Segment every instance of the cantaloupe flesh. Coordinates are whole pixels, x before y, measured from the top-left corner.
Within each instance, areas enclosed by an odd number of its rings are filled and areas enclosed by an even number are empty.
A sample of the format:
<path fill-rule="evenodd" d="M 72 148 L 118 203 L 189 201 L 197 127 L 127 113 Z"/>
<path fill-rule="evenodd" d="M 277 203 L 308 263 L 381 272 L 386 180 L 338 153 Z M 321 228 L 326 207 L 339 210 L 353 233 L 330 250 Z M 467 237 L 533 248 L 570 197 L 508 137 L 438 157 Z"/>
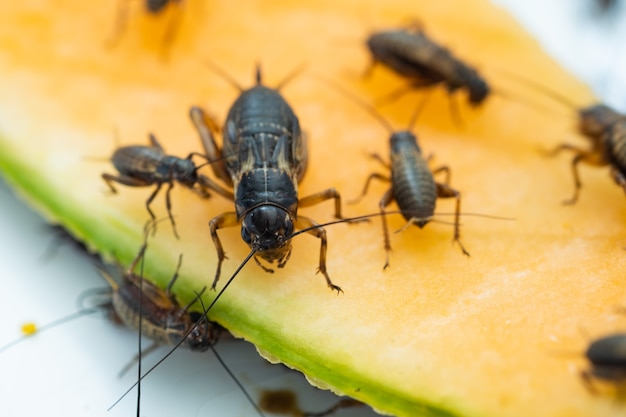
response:
<path fill-rule="evenodd" d="M 314 72 L 335 80 L 370 101 L 403 83 L 392 73 L 378 67 L 367 81 L 359 78 L 370 61 L 362 43 L 369 30 L 398 26 L 407 19 L 418 18 L 429 34 L 475 66 L 498 88 L 509 91 L 509 100 L 494 94 L 482 107 L 471 110 L 459 96 L 463 127 L 453 124 L 444 90 L 434 92 L 416 127 L 424 152 L 452 169 L 452 186 L 463 192 L 463 211 L 514 217 L 514 222 L 463 217 L 462 240 L 472 257 L 466 258 L 451 241 L 452 227 L 437 223 L 392 235 L 391 267 L 385 272 L 380 222 L 328 227 L 328 269 L 333 281 L 346 292 L 336 296 L 316 272 L 319 241 L 307 235 L 294 240 L 293 255 L 286 268 L 269 275 L 250 262 L 211 312 L 211 317 L 254 344 L 267 356 L 304 372 L 314 383 L 363 400 L 382 412 L 402 416 L 622 416 L 625 407 L 606 396 L 590 396 L 577 372 L 587 366 L 581 354 L 588 341 L 578 329 L 582 328 L 593 337 L 626 327 L 626 321 L 611 312 L 624 300 L 625 203 L 623 193 L 608 176 L 608 169 L 580 167 L 584 185 L 579 203 L 569 208 L 560 203 L 574 191 L 568 155 L 548 160 L 537 151 L 565 141 L 586 145 L 576 133 L 574 114 L 501 75 L 500 69 L 529 76 L 584 105 L 593 101 L 587 89 L 542 53 L 541 49 L 506 13 L 481 0 L 450 2 L 382 2 L 317 1 L 305 6 L 290 2 L 187 1 L 180 29 L 164 60 L 162 35 L 168 15 L 152 18 L 136 9 L 117 48 L 106 50 L 103 43 L 113 30 L 115 7 L 110 1 L 63 0 L 54 4 L 30 1 L 5 3 L 0 14 L 0 167 L 7 180 L 50 221 L 59 222 L 98 251 L 130 261 L 140 244 L 142 227 L 147 218 L 145 202 L 151 190 L 119 186 L 119 195 L 108 194 L 99 174 L 113 171 L 112 165 L 88 159 L 109 157 L 116 145 L 116 131 L 122 144 L 146 144 L 148 132 L 154 132 L 170 153 L 181 156 L 201 148 L 187 116 L 190 105 L 202 105 L 223 118 L 238 92 L 203 64 L 207 58 L 226 69 L 243 87 L 252 86 L 254 65 L 261 62 L 265 84 L 273 86 L 304 61 L 308 70 L 283 88 L 309 137 L 310 166 L 300 189 L 301 197 L 335 186 L 347 200 L 357 196 L 368 173 L 385 169 L 365 156 L 372 151 L 386 156 L 388 133 L 363 110 L 309 76 Z M 234 207 L 219 196 L 205 201 L 178 186 L 172 197 L 181 240 L 175 240 L 167 223 L 161 223 L 156 237 L 150 240 L 148 276 L 164 285 L 182 251 L 186 256 L 178 289 L 185 298 L 212 281 L 217 257 L 206 226 L 209 219 Z M 248 252 L 237 227 L 219 232 L 229 257 L 223 266 L 222 284 Z M 412 94 L 380 109 L 393 124 L 403 129 L 422 94 Z M 346 216 L 374 212 L 387 185 L 377 183 L 358 205 L 344 206 Z M 332 220 L 331 202 L 300 211 L 319 222 Z M 451 213 L 454 202 L 439 201 L 437 211 Z M 166 215 L 162 195 L 153 205 L 159 216 Z M 393 230 L 403 226 L 402 217 L 389 219 Z M 553 354 L 560 351 L 581 352 L 580 358 Z M 537 103 L 537 109 L 520 103 L 515 97 Z"/>

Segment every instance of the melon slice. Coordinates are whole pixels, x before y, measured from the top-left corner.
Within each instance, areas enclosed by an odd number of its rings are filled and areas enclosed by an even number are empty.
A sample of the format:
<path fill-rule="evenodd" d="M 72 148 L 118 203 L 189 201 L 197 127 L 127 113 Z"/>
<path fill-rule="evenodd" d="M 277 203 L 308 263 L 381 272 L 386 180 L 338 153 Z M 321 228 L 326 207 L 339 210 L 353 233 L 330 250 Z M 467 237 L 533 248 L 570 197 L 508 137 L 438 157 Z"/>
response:
<path fill-rule="evenodd" d="M 369 26 L 397 26 L 408 18 L 419 17 L 428 33 L 482 71 L 495 85 L 542 106 L 541 111 L 495 95 L 478 109 L 469 109 L 460 98 L 463 127 L 453 124 L 446 93 L 436 90 L 416 127 L 424 150 L 452 168 L 452 185 L 463 193 L 463 211 L 514 217 L 515 222 L 463 217 L 462 238 L 472 257 L 466 259 L 451 242 L 452 229 L 443 223 L 392 235 L 391 267 L 385 272 L 380 223 L 328 227 L 328 268 L 332 279 L 346 291 L 336 296 L 315 273 L 319 241 L 306 235 L 294 240 L 293 256 L 285 268 L 269 275 L 251 263 L 244 269 L 209 315 L 237 335 L 254 343 L 265 357 L 302 371 L 314 384 L 360 399 L 381 412 L 401 416 L 623 416 L 624 408 L 607 395 L 591 396 L 577 374 L 585 359 L 555 357 L 551 351 L 582 351 L 588 342 L 577 329 L 583 327 L 594 337 L 619 329 L 612 309 L 624 301 L 623 281 L 626 208 L 621 190 L 610 181 L 607 169 L 581 168 L 585 186 L 576 207 L 562 207 L 560 200 L 570 196 L 573 188 L 568 158 L 545 159 L 536 148 L 549 148 L 567 139 L 585 144 L 575 133 L 573 115 L 533 92 L 504 78 L 499 70 L 528 73 L 584 105 L 593 100 L 588 90 L 542 53 L 539 47 L 507 14 L 483 0 L 468 0 L 452 3 L 386 1 L 385 5 L 321 0 L 305 6 L 292 2 L 256 3 L 187 1 L 182 25 L 166 59 L 162 54 L 162 20 L 137 15 L 116 49 L 103 47 L 114 20 L 114 9 L 108 1 L 65 0 L 52 6 L 19 1 L 4 5 L 0 20 L 0 171 L 16 190 L 51 222 L 59 222 L 104 256 L 115 255 L 127 264 L 140 245 L 148 189 L 121 187 L 118 195 L 108 195 L 99 174 L 112 171 L 111 165 L 92 161 L 112 154 L 118 136 L 122 144 L 147 143 L 147 132 L 154 132 L 169 153 L 181 156 L 201 148 L 186 114 L 193 104 L 224 116 L 238 92 L 202 64 L 207 57 L 227 70 L 243 86 L 252 85 L 254 62 L 261 62 L 266 85 L 273 86 L 303 61 L 312 71 L 337 80 L 367 99 L 381 96 L 402 83 L 394 74 L 379 67 L 367 81 L 359 78 L 369 60 L 362 43 Z M 373 151 L 385 155 L 388 134 L 365 112 L 304 74 L 283 88 L 309 137 L 310 167 L 299 189 L 302 196 L 333 186 L 349 199 L 357 196 L 368 173 L 381 168 L 364 155 Z M 178 186 L 172 198 L 181 240 L 175 240 L 167 224 L 161 225 L 148 253 L 147 276 L 164 286 L 181 252 L 185 252 L 185 267 L 176 289 L 184 300 L 212 281 L 216 259 L 206 222 L 234 205 L 218 196 L 205 201 Z M 248 251 L 236 228 L 219 232 L 229 257 L 223 268 L 222 285 Z M 421 97 L 417 92 L 386 106 L 380 111 L 399 128 L 404 127 Z M 358 205 L 344 207 L 348 216 L 374 212 L 386 186 L 376 184 Z M 303 214 L 321 222 L 332 220 L 331 203 L 301 210 Z M 160 217 L 166 215 L 162 198 L 152 205 Z M 437 211 L 451 213 L 454 203 L 441 201 Z M 392 230 L 403 226 L 402 218 L 391 218 Z"/>

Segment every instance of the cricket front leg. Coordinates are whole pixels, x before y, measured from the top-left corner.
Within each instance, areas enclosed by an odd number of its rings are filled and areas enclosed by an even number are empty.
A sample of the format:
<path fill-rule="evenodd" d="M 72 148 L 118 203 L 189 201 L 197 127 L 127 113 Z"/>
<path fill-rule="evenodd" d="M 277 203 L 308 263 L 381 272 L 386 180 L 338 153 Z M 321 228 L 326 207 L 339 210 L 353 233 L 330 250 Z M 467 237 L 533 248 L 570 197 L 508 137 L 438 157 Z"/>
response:
<path fill-rule="evenodd" d="M 383 270 L 387 269 L 389 266 L 389 260 L 391 249 L 388 227 L 386 216 L 385 208 L 393 201 L 393 188 L 389 188 L 385 193 L 379 203 L 380 213 L 381 211 L 383 229 L 384 243 L 384 247 L 386 255 L 386 260 L 384 265 Z"/>
<path fill-rule="evenodd" d="M 449 167 L 444 165 L 437 168 L 432 171 L 433 176 L 436 175 L 440 173 L 444 173 L 445 175 L 445 179 L 443 185 L 444 183 L 447 187 L 450 183 L 451 177 L 451 172 Z"/>
<path fill-rule="evenodd" d="M 626 192 L 626 178 L 617 168 L 613 167 L 611 169 L 611 174 L 615 182 Z"/>
<path fill-rule="evenodd" d="M 174 181 L 170 181 L 169 185 L 166 191 L 166 207 L 169 219 L 173 229 L 173 233 L 176 239 L 180 239 L 178 234 L 174 217 L 171 210 L 171 191 L 174 185 Z"/>
<path fill-rule="evenodd" d="M 153 236 L 156 231 L 158 222 L 156 220 L 156 216 L 151 209 L 150 206 L 152 202 L 155 198 L 161 189 L 163 183 L 157 183 L 156 188 L 146 201 L 146 208 L 150 216 L 148 223 L 153 223 Z M 168 215 L 170 215 L 170 220 L 173 221 L 173 217 L 171 217 L 171 213 L 168 207 Z M 176 234 L 175 228 L 175 224 L 173 223 L 174 233 L 177 238 L 179 237 Z M 172 183 L 170 183 L 171 188 Z"/>
<path fill-rule="evenodd" d="M 204 175 L 198 173 L 198 180 L 197 185 L 202 189 L 204 194 L 210 195 L 208 190 L 212 190 L 220 195 L 230 201 L 234 201 L 234 196 L 232 192 Z"/>
<path fill-rule="evenodd" d="M 342 215 L 341 208 L 341 198 L 339 192 L 334 188 L 330 188 L 323 191 L 306 197 L 299 200 L 298 203 L 300 207 L 306 207 L 318 204 L 322 202 L 330 199 L 334 199 L 335 205 L 335 218 L 340 219 L 345 219 Z M 352 220 L 345 220 L 349 223 L 353 223 L 366 222 L 370 219 L 364 219 L 360 219 Z"/>
<path fill-rule="evenodd" d="M 571 165 L 572 172 L 574 179 L 575 188 L 573 198 L 563 200 L 563 205 L 572 205 L 576 203 L 579 197 L 580 191 L 582 187 L 582 183 L 580 179 L 580 175 L 578 169 L 579 163 L 584 162 L 591 165 L 602 165 L 602 163 L 597 160 L 597 155 L 591 152 L 584 151 L 580 151 L 572 160 Z"/>
<path fill-rule="evenodd" d="M 358 197 L 354 199 L 349 201 L 348 204 L 355 204 L 359 202 L 362 198 L 366 196 L 368 190 L 371 182 L 373 179 L 382 180 L 380 181 L 391 182 L 390 178 L 386 176 L 379 173 L 373 173 L 368 176 L 368 177 L 361 193 Z"/>
<path fill-rule="evenodd" d="M 327 284 L 330 288 L 338 293 L 343 292 L 341 288 L 333 283 L 328 275 L 326 265 L 327 243 L 326 230 L 322 227 L 314 227 L 319 225 L 311 219 L 303 216 L 300 216 L 296 222 L 296 227 L 299 229 L 303 229 L 312 228 L 306 232 L 311 234 L 321 240 L 319 263 L 318 272 L 321 272 L 324 276 Z"/>
<path fill-rule="evenodd" d="M 224 156 L 222 154 L 222 149 L 219 148 L 215 140 L 213 133 L 219 131 L 219 126 L 215 119 L 207 114 L 204 110 L 199 107 L 195 106 L 190 109 L 190 117 L 200 137 L 203 148 L 204 148 L 207 160 L 211 162 L 210 166 L 215 176 L 223 181 L 228 185 L 232 185 L 232 180 L 226 168 Z M 230 155 L 225 156 L 229 157 Z"/>
<path fill-rule="evenodd" d="M 239 221 L 235 212 L 228 212 L 215 217 L 209 222 L 211 237 L 217 252 L 218 262 L 215 277 L 211 287 L 214 291 L 220 276 L 222 263 L 227 257 L 217 233 L 218 229 L 235 226 L 239 224 Z"/>
<path fill-rule="evenodd" d="M 571 166 L 572 172 L 574 179 L 575 188 L 573 196 L 571 198 L 563 200 L 563 205 L 572 205 L 577 202 L 582 184 L 578 170 L 578 163 L 583 162 L 593 165 L 601 165 L 597 155 L 592 151 L 587 150 L 565 143 L 559 145 L 550 151 L 546 152 L 547 156 L 553 157 L 565 150 L 571 151 L 575 153 L 575 157 L 572 159 Z"/>
<path fill-rule="evenodd" d="M 143 180 L 138 179 L 133 177 L 125 176 L 117 176 L 106 173 L 100 174 L 107 185 L 110 189 L 112 194 L 116 194 L 118 192 L 113 185 L 113 181 L 114 182 L 124 185 L 135 187 L 139 187 L 148 186 L 152 184 Z"/>
<path fill-rule="evenodd" d="M 438 198 L 455 198 L 456 200 L 455 216 L 454 227 L 454 234 L 453 241 L 457 243 L 461 249 L 463 254 L 467 256 L 470 256 L 469 252 L 465 249 L 460 239 L 460 218 L 461 200 L 461 196 L 459 192 L 446 184 L 436 183 L 437 189 L 437 194 Z"/>
<path fill-rule="evenodd" d="M 330 199 L 334 199 L 335 205 L 335 218 L 339 219 L 343 219 L 341 212 L 341 198 L 339 192 L 334 188 L 330 188 L 325 190 L 309 196 L 303 198 L 298 201 L 298 205 L 301 207 L 306 207 L 315 205 Z"/>

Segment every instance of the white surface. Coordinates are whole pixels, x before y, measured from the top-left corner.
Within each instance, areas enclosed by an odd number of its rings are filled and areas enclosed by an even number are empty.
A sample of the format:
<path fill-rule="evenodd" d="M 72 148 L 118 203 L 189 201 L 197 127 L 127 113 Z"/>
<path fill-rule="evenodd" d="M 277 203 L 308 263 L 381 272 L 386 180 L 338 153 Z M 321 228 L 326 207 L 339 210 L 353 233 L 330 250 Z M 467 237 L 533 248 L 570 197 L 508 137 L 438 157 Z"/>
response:
<path fill-rule="evenodd" d="M 109 413 L 105 410 L 135 381 L 133 371 L 120 380 L 116 373 L 136 352 L 136 334 L 113 324 L 97 313 L 32 337 L 0 354 L 0 416 L 127 416 L 135 414 L 136 400 L 134 392 Z M 76 300 L 84 290 L 105 285 L 90 263 L 71 246 L 61 246 L 54 257 L 46 262 L 40 259 L 54 239 L 41 220 L 12 197 L 11 193 L 0 184 L 0 264 L 2 268 L 2 289 L 0 293 L 0 346 L 20 336 L 19 327 L 29 320 L 41 325 L 76 311 Z M 626 110 L 626 77 L 621 76 L 626 68 L 626 16 L 621 9 L 619 17 L 591 19 L 582 15 L 590 1 L 576 0 L 498 0 L 497 3 L 513 8 L 530 31 L 543 40 L 547 49 L 573 71 L 593 84 L 600 96 L 619 109 Z M 257 415 L 209 352 L 200 354 L 179 350 L 143 383 L 142 416 L 253 416 Z M 246 343 L 227 340 L 218 344 L 218 349 L 234 372 L 255 396 L 263 389 L 289 388 L 297 390 L 302 409 L 320 410 L 334 401 L 332 395 L 309 388 L 300 375 L 268 364 Z M 339 411 L 337 415 L 367 415 L 368 410 Z M 162 350 L 146 359 L 145 369 L 161 354 Z"/>

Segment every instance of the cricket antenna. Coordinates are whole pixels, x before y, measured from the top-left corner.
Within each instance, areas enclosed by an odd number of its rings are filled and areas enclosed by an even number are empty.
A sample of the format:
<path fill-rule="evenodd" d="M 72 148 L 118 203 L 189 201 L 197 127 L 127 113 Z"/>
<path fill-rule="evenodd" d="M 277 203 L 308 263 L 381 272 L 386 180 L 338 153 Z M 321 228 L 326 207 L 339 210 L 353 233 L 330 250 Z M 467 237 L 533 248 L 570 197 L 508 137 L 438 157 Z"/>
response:
<path fill-rule="evenodd" d="M 325 83 L 331 87 L 362 108 L 380 122 L 384 129 L 388 131 L 390 134 L 394 134 L 394 129 L 390 122 L 381 115 L 373 106 L 338 84 L 338 83 L 324 77 L 315 74 L 315 78 Z"/>
<path fill-rule="evenodd" d="M 138 255 L 129 267 L 127 273 L 131 274 L 138 262 L 139 262 L 139 309 L 138 335 L 137 374 L 137 398 L 136 417 L 140 417 L 141 399 L 141 386 L 142 364 L 142 356 L 143 352 L 142 345 L 143 311 L 143 300 L 144 294 L 143 289 L 144 277 L 145 255 L 148 243 L 148 239 L 151 233 L 156 229 L 156 225 L 163 220 L 156 220 L 156 219 L 146 224 L 144 231 L 144 241 Z M 180 256 L 175 276 L 177 276 L 182 260 Z"/>
<path fill-rule="evenodd" d="M 287 74 L 283 80 L 279 82 L 275 89 L 276 90 L 278 91 L 290 82 L 304 71 L 308 65 L 308 64 L 303 62 L 294 68 L 291 72 Z"/>
<path fill-rule="evenodd" d="M 138 352 L 137 375 L 138 380 L 137 383 L 137 396 L 136 417 L 140 417 L 141 397 L 141 386 L 142 364 L 142 339 L 143 317 L 143 288 L 144 276 L 145 254 L 145 250 L 147 245 L 147 241 L 150 231 L 148 227 L 146 227 L 143 246 L 140 253 L 141 255 L 139 281 L 139 311 L 138 334 Z M 150 225 L 152 228 L 156 227 L 156 223 Z M 179 267 L 180 265 L 180 259 L 179 261 Z"/>
<path fill-rule="evenodd" d="M 87 315 L 93 314 L 100 311 L 105 307 L 109 305 L 109 303 L 105 303 L 89 308 L 81 309 L 75 312 L 46 324 L 37 328 L 34 324 L 28 323 L 22 326 L 24 335 L 0 347 L 0 353 L 1 353 L 20 343 L 34 335 L 42 333 L 66 323 Z"/>
<path fill-rule="evenodd" d="M 395 130 L 389 121 L 382 116 L 372 105 L 359 98 L 353 93 L 344 88 L 337 83 L 329 79 L 319 76 L 315 77 L 326 83 L 362 108 L 380 122 L 383 127 L 391 134 L 395 134 Z M 426 94 L 414 111 L 409 121 L 407 130 L 411 132 L 418 118 L 430 97 L 430 94 Z"/>
<path fill-rule="evenodd" d="M 262 73 L 261 66 L 259 62 L 257 62 L 255 68 L 255 82 L 257 86 L 260 85 L 262 85 Z"/>
<path fill-rule="evenodd" d="M 246 398 L 256 411 L 261 417 L 265 417 L 265 415 L 241 383 L 227 366 L 221 357 L 218 353 L 214 346 L 209 347 L 213 353 L 218 361 L 236 384 Z"/>
<path fill-rule="evenodd" d="M 211 309 L 222 295 L 234 279 L 248 262 L 256 253 L 256 249 L 252 249 L 246 257 L 241 263 L 229 279 L 224 286 L 218 293 L 209 306 L 204 312 L 205 316 Z"/>
<path fill-rule="evenodd" d="M 504 70 L 500 70 L 504 75 L 508 77 L 516 80 L 530 87 L 536 91 L 546 95 L 546 96 L 559 103 L 574 110 L 578 111 L 579 106 L 566 97 L 551 89 L 533 80 L 511 72 Z M 502 92 L 499 94 L 502 95 Z"/>
<path fill-rule="evenodd" d="M 197 152 L 191 152 L 187 157 L 186 159 L 190 159 L 194 156 L 201 158 L 205 161 L 207 161 L 199 165 L 195 166 L 194 172 L 197 172 L 199 169 L 212 164 L 223 161 L 229 158 L 229 156 L 220 155 L 219 157 L 212 159 L 207 156 L 207 155 Z"/>
<path fill-rule="evenodd" d="M 236 80 L 230 76 L 227 72 L 211 61 L 207 59 L 205 63 L 212 71 L 235 88 L 241 92 L 245 91 Z"/>
<path fill-rule="evenodd" d="M 404 215 L 404 212 L 400 210 L 393 210 L 389 211 L 372 213 L 348 218 L 339 219 L 314 225 L 297 231 L 286 238 L 286 241 L 290 240 L 297 236 L 308 232 L 315 229 L 332 225 L 359 221 L 377 217 L 380 217 L 399 214 Z M 471 212 L 463 212 L 458 215 L 463 216 L 479 217 L 498 220 L 512 221 L 516 219 L 514 218 Z M 450 225 L 454 225 L 454 223 L 435 219 L 435 216 L 443 216 L 447 215 L 454 216 L 457 214 L 453 212 L 438 212 L 440 213 L 435 213 L 431 216 L 420 218 L 416 218 L 415 221 L 424 220 Z"/>
<path fill-rule="evenodd" d="M 415 125 L 419 116 L 424 108 L 425 108 L 426 104 L 430 97 L 430 93 L 432 90 L 428 91 L 425 96 L 416 108 L 414 112 L 409 121 L 407 128 L 408 131 L 413 131 Z"/>

